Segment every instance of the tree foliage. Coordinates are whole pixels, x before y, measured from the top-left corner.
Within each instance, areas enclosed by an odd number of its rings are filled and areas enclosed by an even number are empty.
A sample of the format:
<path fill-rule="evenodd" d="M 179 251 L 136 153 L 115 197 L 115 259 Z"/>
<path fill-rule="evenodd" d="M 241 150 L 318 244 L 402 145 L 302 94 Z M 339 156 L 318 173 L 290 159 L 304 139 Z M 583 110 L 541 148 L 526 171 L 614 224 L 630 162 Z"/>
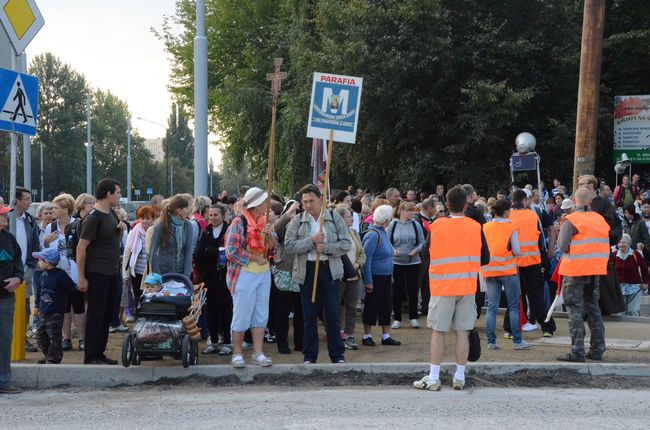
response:
<path fill-rule="evenodd" d="M 126 102 L 107 91 L 92 89 L 83 75 L 73 69 L 62 60 L 50 53 L 46 53 L 33 58 L 28 71 L 39 78 L 39 115 L 36 135 L 32 142 L 38 145 L 43 144 L 44 181 L 45 197 L 49 199 L 63 191 L 76 195 L 86 190 L 86 96 L 91 94 L 91 124 L 93 151 L 93 182 L 103 177 L 114 177 L 126 187 L 127 151 L 127 123 L 131 115 Z M 164 171 L 152 161 L 152 156 L 144 146 L 144 140 L 136 131 L 132 131 L 131 147 L 132 159 L 132 183 L 135 188 L 143 188 L 163 183 Z M 32 151 L 32 187 L 40 189 L 40 155 L 37 145 Z M 8 156 L 3 159 L 8 164 Z M 18 178 L 23 177 L 19 170 Z"/>
<path fill-rule="evenodd" d="M 224 147 L 224 162 L 231 173 L 249 165 L 251 180 L 265 179 L 270 125 L 270 85 L 265 79 L 275 57 L 282 57 L 290 78 L 284 82 L 279 106 L 276 184 L 281 192 L 291 192 L 310 178 L 310 144 L 305 137 L 312 73 L 316 71 L 363 76 L 364 84 L 356 145 L 335 144 L 332 178 L 333 186 L 359 185 L 378 190 L 393 185 L 431 189 L 437 183 L 472 182 L 484 191 L 493 191 L 509 182 L 508 157 L 514 150 L 514 136 L 525 130 L 537 137 L 544 178 L 558 177 L 568 183 L 572 173 L 583 2 L 574 0 L 279 0 L 207 0 L 207 19 L 210 129 L 220 133 Z M 645 60 L 650 40 L 649 3 L 643 0 L 613 0 L 608 2 L 602 72 L 597 173 L 610 176 L 614 94 L 646 94 L 650 92 L 650 64 Z M 166 21 L 160 34 L 173 61 L 172 90 L 179 101 L 189 105 L 193 95 L 193 73 L 194 1 L 178 0 L 176 14 Z"/>

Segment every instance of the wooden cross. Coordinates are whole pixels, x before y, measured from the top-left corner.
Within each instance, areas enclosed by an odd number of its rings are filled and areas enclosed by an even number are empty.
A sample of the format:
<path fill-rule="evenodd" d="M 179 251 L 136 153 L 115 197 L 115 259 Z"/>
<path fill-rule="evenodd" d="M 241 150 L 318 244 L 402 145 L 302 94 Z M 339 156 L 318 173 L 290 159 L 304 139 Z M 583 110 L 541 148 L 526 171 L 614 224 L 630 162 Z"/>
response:
<path fill-rule="evenodd" d="M 283 62 L 283 58 L 274 58 L 274 64 L 275 72 L 266 74 L 266 80 L 272 82 L 272 91 L 273 109 L 275 109 L 277 102 L 278 97 L 281 89 L 281 81 L 287 78 L 288 75 L 287 72 L 281 72 L 280 70 Z"/>
<path fill-rule="evenodd" d="M 266 80 L 272 82 L 272 117 L 270 137 L 269 150 L 268 179 L 268 194 L 266 202 L 266 222 L 268 223 L 270 212 L 270 201 L 273 190 L 273 182 L 274 166 L 276 135 L 276 124 L 277 102 L 281 88 L 281 81 L 287 78 L 288 74 L 280 71 L 283 62 L 283 58 L 274 58 L 274 73 L 267 73 Z M 268 238 L 265 236 L 265 240 L 268 249 Z"/>

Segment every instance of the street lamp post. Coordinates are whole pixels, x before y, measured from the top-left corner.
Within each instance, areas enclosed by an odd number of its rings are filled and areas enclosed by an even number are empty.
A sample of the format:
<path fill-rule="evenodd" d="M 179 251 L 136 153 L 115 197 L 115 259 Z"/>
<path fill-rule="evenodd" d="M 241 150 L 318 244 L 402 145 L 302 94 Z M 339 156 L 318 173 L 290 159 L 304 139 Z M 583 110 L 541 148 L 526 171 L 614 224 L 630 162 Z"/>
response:
<path fill-rule="evenodd" d="M 132 191 L 131 186 L 132 182 L 131 171 L 132 167 L 131 150 L 131 120 L 129 117 L 127 120 L 127 185 L 128 189 L 127 194 L 127 200 L 130 202 L 132 198 Z"/>
<path fill-rule="evenodd" d="M 206 11 L 205 4 L 205 0 L 196 0 L 196 36 L 194 40 L 194 104 L 195 108 L 194 165 L 194 195 L 205 195 L 207 191 L 206 161 L 208 153 L 207 146 L 208 135 L 207 131 L 208 99 L 208 83 L 207 42 L 205 27 L 205 17 Z"/>
<path fill-rule="evenodd" d="M 87 124 L 87 137 L 86 160 L 86 193 L 93 195 L 92 188 L 92 154 L 91 131 L 91 96 L 87 94 L 86 102 Z"/>
<path fill-rule="evenodd" d="M 41 203 L 44 202 L 44 169 L 43 148 L 43 144 L 41 140 L 39 147 L 40 145 L 40 189 Z"/>

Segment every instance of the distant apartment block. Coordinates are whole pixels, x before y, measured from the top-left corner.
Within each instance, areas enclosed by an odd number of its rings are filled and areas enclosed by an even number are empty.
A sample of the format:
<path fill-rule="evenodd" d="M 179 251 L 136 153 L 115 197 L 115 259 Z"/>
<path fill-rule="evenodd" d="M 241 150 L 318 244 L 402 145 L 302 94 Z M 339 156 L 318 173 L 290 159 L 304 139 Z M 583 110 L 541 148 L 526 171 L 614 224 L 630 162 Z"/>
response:
<path fill-rule="evenodd" d="M 156 162 L 162 162 L 164 159 L 163 138 L 157 138 L 155 139 L 148 139 L 144 141 L 145 146 L 153 156 Z"/>

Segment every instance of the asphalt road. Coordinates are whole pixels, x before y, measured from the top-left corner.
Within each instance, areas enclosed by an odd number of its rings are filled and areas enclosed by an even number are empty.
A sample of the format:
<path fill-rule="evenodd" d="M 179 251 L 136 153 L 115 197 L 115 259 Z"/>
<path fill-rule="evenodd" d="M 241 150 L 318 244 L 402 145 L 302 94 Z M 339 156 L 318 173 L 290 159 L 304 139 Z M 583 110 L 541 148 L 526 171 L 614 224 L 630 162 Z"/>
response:
<path fill-rule="evenodd" d="M 189 386 L 182 387 L 157 386 L 102 390 L 87 390 L 73 389 L 30 391 L 15 396 L 0 396 L 0 426 L 4 429 L 60 429 L 91 428 L 95 430 L 111 428 L 127 429 L 151 427 L 181 429 L 243 428 L 250 429 L 378 429 L 388 429 L 439 428 L 467 429 L 514 428 L 536 425 L 544 429 L 608 429 L 648 429 L 650 417 L 650 390 L 578 389 L 473 388 L 458 393 L 445 386 L 441 392 L 422 392 L 407 387 L 315 388 L 256 386 L 234 387 Z"/>

